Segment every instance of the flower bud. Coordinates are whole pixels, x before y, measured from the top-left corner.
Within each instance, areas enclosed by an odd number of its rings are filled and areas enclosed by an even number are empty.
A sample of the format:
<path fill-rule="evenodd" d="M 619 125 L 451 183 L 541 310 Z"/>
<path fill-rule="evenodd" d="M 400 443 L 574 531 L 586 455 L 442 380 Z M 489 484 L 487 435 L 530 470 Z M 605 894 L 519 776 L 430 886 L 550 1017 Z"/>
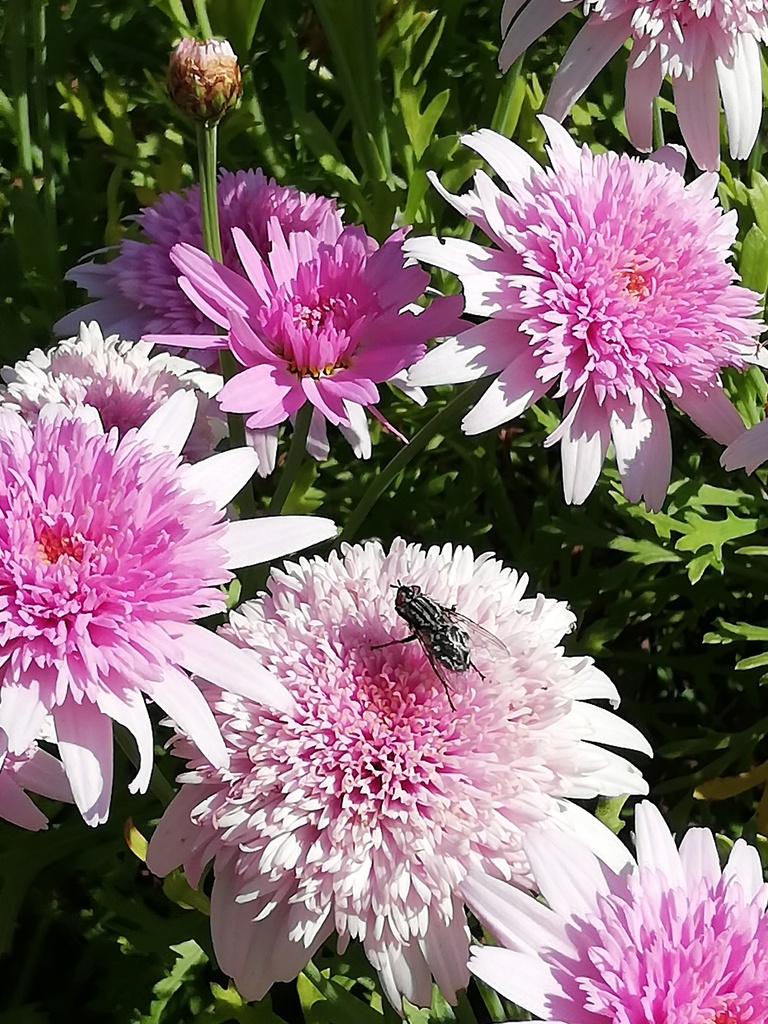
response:
<path fill-rule="evenodd" d="M 241 93 L 241 75 L 235 54 L 228 41 L 212 39 L 200 42 L 188 37 L 177 44 L 171 55 L 168 68 L 167 83 L 169 95 L 178 108 L 184 113 L 199 121 L 208 122 L 218 121 L 229 108 L 234 105 Z"/>

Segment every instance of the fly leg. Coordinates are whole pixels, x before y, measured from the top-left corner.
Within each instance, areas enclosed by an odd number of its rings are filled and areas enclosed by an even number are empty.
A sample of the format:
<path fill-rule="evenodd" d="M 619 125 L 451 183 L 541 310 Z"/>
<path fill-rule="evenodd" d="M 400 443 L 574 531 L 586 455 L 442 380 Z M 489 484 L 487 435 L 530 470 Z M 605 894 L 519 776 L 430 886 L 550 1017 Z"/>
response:
<path fill-rule="evenodd" d="M 372 650 L 381 649 L 391 646 L 401 644 L 408 643 L 420 638 L 414 633 L 402 639 L 394 639 L 384 643 L 374 645 L 370 645 Z"/>

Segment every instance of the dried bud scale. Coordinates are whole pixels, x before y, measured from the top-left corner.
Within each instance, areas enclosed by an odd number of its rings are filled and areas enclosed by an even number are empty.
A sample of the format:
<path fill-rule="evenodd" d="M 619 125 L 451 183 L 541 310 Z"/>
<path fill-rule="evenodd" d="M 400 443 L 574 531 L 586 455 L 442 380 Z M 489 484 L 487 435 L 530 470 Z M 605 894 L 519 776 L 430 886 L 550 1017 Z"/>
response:
<path fill-rule="evenodd" d="M 186 37 L 177 44 L 171 55 L 168 68 L 167 85 L 170 97 L 181 111 L 196 120 L 211 123 L 218 121 L 236 102 L 241 93 L 241 75 L 236 56 L 230 44 L 225 40 L 210 39 L 202 42 Z"/>

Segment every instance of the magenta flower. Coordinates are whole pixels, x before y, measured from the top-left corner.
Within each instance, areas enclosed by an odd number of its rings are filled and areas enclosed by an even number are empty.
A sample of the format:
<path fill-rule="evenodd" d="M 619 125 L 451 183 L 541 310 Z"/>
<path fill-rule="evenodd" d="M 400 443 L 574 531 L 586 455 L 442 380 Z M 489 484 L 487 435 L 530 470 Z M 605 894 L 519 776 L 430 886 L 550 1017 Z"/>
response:
<path fill-rule="evenodd" d="M 106 431 L 114 426 L 122 436 L 129 428 L 141 426 L 149 416 L 173 394 L 180 390 L 193 390 L 199 403 L 196 420 L 184 451 L 184 456 L 193 461 L 209 456 L 226 432 L 226 421 L 212 398 L 222 385 L 219 374 L 205 373 L 197 363 L 164 353 L 151 356 L 151 343 L 125 341 L 114 335 L 104 338 L 98 323 L 80 324 L 78 337 L 62 341 L 46 352 L 35 348 L 27 358 L 0 370 L 0 405 L 16 409 L 29 422 L 35 422 L 42 407 L 49 403 L 62 403 L 72 409 L 84 404 L 95 407 Z"/>
<path fill-rule="evenodd" d="M 358 226 L 342 229 L 330 222 L 316 232 L 285 233 L 277 218 L 269 220 L 270 255 L 266 261 L 241 229 L 235 228 L 232 233 L 247 279 L 218 264 L 200 250 L 188 245 L 176 246 L 170 255 L 182 272 L 181 287 L 200 309 L 227 333 L 221 336 L 147 336 L 152 342 L 203 348 L 228 347 L 244 369 L 227 382 L 217 396 L 223 411 L 247 414 L 246 425 L 251 430 L 276 432 L 277 425 L 293 417 L 307 401 L 313 406 L 309 451 L 320 459 L 327 454 L 326 420 L 340 428 L 359 457 L 367 458 L 372 450 L 365 412 L 379 401 L 378 383 L 392 381 L 405 384 L 404 369 L 422 357 L 428 339 L 460 330 L 461 299 L 456 296 L 437 298 L 421 313 L 403 310 L 422 295 L 430 279 L 417 265 L 404 266 L 403 231 L 395 232 L 381 247 Z"/>
<path fill-rule="evenodd" d="M 210 922 L 217 960 L 248 999 L 260 999 L 275 980 L 291 980 L 335 929 L 342 951 L 350 939 L 360 939 L 390 1002 L 429 1005 L 433 975 L 448 1000 L 467 983 L 468 931 L 458 886 L 471 870 L 483 869 L 524 884 L 531 881 L 521 841 L 530 829 L 555 828 L 600 846 L 608 830 L 569 800 L 602 793 L 643 792 L 646 787 L 636 767 L 599 744 L 649 751 L 638 731 L 589 699 L 619 700 L 613 684 L 586 658 L 565 657 L 560 643 L 575 621 L 565 604 L 543 597 L 524 598 L 527 581 L 491 557 L 448 545 L 428 550 L 397 540 L 387 555 L 378 544 L 349 547 L 327 559 L 303 559 L 270 576 L 269 593 L 233 612 L 225 636 L 255 651 L 291 692 L 295 708 L 288 715 L 260 707 L 240 695 L 204 688 L 231 754 L 229 771 L 223 773 L 182 736 L 175 751 L 189 761 L 182 787 L 150 841 L 147 864 L 161 876 L 182 863 L 192 886 L 198 884 L 207 862 L 215 859 Z M 409 632 L 393 606 L 397 581 L 419 585 L 428 596 L 492 631 L 509 649 L 500 660 L 480 637 L 471 649 L 475 668 L 452 676 L 450 698 L 418 642 L 375 648 Z"/>
<path fill-rule="evenodd" d="M 37 831 L 47 827 L 47 818 L 27 794 L 25 790 L 59 801 L 72 802 L 72 794 L 61 763 L 54 757 L 34 744 L 22 754 L 14 755 L 8 751 L 7 735 L 0 729 L 0 818 L 29 830 Z"/>
<path fill-rule="evenodd" d="M 181 193 L 163 193 L 152 207 L 145 208 L 134 218 L 139 227 L 141 240 L 123 239 L 117 257 L 104 264 L 89 259 L 64 275 L 97 299 L 61 318 L 54 327 L 57 334 L 66 335 L 76 332 L 81 321 L 97 320 L 106 332 L 137 340 L 147 333 L 206 334 L 213 330 L 208 318 L 179 291 L 177 271 L 169 256 L 174 245 L 183 242 L 203 247 L 199 186 L 195 185 Z M 341 216 L 333 200 L 301 192 L 291 187 L 279 186 L 258 169 L 234 173 L 222 170 L 219 175 L 218 200 L 224 264 L 239 274 L 243 272 L 231 239 L 231 228 L 240 227 L 263 256 L 268 251 L 267 222 L 274 216 L 286 230 L 328 231 L 335 224 L 341 231 Z"/>
<path fill-rule="evenodd" d="M 289 517 L 226 523 L 222 510 L 254 472 L 256 456 L 250 449 L 235 449 L 194 464 L 182 463 L 178 455 L 191 429 L 197 404 L 193 394 L 180 391 L 138 428 L 119 438 L 116 430 L 105 433 L 95 411 L 87 406 L 73 412 L 58 404 L 44 407 L 34 428 L 11 410 L 0 409 L 0 722 L 12 754 L 23 755 L 39 734 L 47 714 L 52 716 L 61 757 L 77 805 L 89 825 L 105 821 L 108 814 L 112 774 L 112 718 L 135 736 L 141 763 L 131 791 L 145 791 L 152 768 L 152 731 L 144 696 L 151 698 L 206 751 L 215 765 L 226 766 L 228 756 L 212 713 L 185 668 L 216 684 L 226 681 L 254 699 L 290 709 L 293 701 L 281 683 L 255 657 L 192 621 L 225 609 L 225 595 L 219 587 L 233 579 L 230 569 L 271 558 L 330 537 L 335 530 L 329 520 Z"/>
<path fill-rule="evenodd" d="M 578 842 L 567 842 L 553 833 L 531 836 L 526 846 L 538 889 L 549 903 L 547 908 L 512 886 L 493 878 L 473 876 L 462 889 L 480 919 L 507 948 L 475 948 L 469 966 L 473 973 L 505 996 L 543 1020 L 579 1024 L 757 1024 L 768 1020 L 768 894 L 758 852 L 740 839 L 734 845 L 722 870 L 712 832 L 701 827 L 688 830 L 678 849 L 659 812 L 646 801 L 636 808 L 636 864 L 617 839 L 610 867 Z"/>
<path fill-rule="evenodd" d="M 727 445 L 745 429 L 721 387 L 720 372 L 724 366 L 743 367 L 754 354 L 760 296 L 735 284 L 738 276 L 728 261 L 737 230 L 735 211 L 725 215 L 713 196 L 717 175 L 703 175 L 686 186 L 678 152 L 667 148 L 648 160 L 580 150 L 561 126 L 544 116 L 552 169 L 542 167 L 519 147 L 488 129 L 476 132 L 463 140 L 493 166 L 509 191 L 500 190 L 483 171 L 477 171 L 474 189 L 462 197 L 451 196 L 433 179 L 441 194 L 492 238 L 492 248 L 459 239 L 416 238 L 406 244 L 407 253 L 456 273 L 465 287 L 466 311 L 489 319 L 434 349 L 409 373 L 413 384 L 455 383 L 500 373 L 463 422 L 466 433 L 477 433 L 511 420 L 549 391 L 564 399 L 564 418 L 545 443 L 561 442 L 565 498 L 581 504 L 593 488 L 612 440 L 626 497 L 657 510 L 663 502 L 671 474 L 671 444 L 664 395 L 716 440 Z"/>
<path fill-rule="evenodd" d="M 718 90 L 722 98 L 729 138 L 730 155 L 735 159 L 746 159 L 758 135 L 762 109 L 760 42 L 768 43 L 768 10 L 764 0 L 585 0 L 584 7 L 590 16 L 562 60 L 553 81 L 544 112 L 561 121 L 604 65 L 629 38 L 632 44 L 626 75 L 625 118 L 630 139 L 639 150 L 649 151 L 652 146 L 652 107 L 666 76 L 671 79 L 677 117 L 684 140 L 699 168 L 712 171 L 718 170 L 720 142 Z M 504 40 L 498 60 L 504 71 L 527 47 L 581 0 L 533 0 L 524 7 L 525 0 L 505 0 L 501 18 Z"/>

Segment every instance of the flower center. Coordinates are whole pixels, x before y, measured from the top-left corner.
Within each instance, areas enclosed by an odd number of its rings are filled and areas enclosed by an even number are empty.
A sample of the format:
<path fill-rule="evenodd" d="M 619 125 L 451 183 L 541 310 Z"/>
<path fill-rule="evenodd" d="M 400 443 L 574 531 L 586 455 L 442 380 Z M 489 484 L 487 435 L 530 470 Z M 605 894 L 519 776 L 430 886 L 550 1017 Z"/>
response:
<path fill-rule="evenodd" d="M 740 1020 L 727 1009 L 716 1012 L 712 1020 L 712 1024 L 740 1024 Z"/>
<path fill-rule="evenodd" d="M 65 556 L 73 558 L 79 562 L 83 560 L 84 548 L 83 539 L 76 534 L 70 534 L 66 525 L 61 523 L 54 527 L 46 524 L 42 529 L 38 538 L 38 547 L 41 559 L 48 564 L 54 564 L 61 558 Z"/>
<path fill-rule="evenodd" d="M 313 305 L 304 304 L 299 300 L 295 300 L 293 304 L 293 320 L 299 326 L 314 331 L 322 328 L 334 313 L 336 304 L 335 297 L 319 301 Z"/>
<path fill-rule="evenodd" d="M 622 272 L 622 276 L 626 278 L 625 288 L 628 293 L 638 299 L 648 297 L 650 292 L 644 276 L 637 267 Z"/>

